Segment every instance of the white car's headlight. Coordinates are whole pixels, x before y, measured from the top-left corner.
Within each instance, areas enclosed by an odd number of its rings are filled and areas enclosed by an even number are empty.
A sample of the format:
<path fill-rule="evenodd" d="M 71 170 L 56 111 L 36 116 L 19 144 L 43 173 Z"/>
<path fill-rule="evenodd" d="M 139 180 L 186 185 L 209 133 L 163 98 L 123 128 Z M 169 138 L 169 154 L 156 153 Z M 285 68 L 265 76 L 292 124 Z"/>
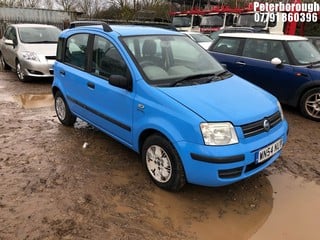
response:
<path fill-rule="evenodd" d="M 278 100 L 277 102 L 277 106 L 278 104 L 279 111 L 281 115 L 281 118 L 283 121 L 284 117 L 284 116 L 282 108 L 280 103 L 279 102 Z"/>
<path fill-rule="evenodd" d="M 201 131 L 203 136 L 204 142 L 207 145 L 228 145 L 238 143 L 238 139 L 234 128 L 232 124 L 228 122 L 223 122 L 221 123 L 201 123 L 200 126 Z"/>
<path fill-rule="evenodd" d="M 31 52 L 25 51 L 27 52 L 22 52 L 23 59 L 24 57 L 26 60 L 39 61 L 40 61 L 39 57 L 38 56 L 35 52 Z"/>

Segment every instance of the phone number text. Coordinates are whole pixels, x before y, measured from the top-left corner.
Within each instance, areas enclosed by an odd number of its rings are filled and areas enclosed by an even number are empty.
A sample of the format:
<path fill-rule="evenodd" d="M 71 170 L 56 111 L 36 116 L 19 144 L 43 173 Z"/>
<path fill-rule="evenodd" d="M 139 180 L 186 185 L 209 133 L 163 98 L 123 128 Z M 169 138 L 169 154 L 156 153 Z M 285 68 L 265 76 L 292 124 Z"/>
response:
<path fill-rule="evenodd" d="M 284 13 L 280 13 L 278 16 L 277 13 L 263 12 L 257 12 L 255 13 L 254 14 L 254 21 L 258 23 L 274 22 L 278 21 L 287 22 L 317 22 L 318 20 L 318 16 L 317 12 L 296 12 Z"/>

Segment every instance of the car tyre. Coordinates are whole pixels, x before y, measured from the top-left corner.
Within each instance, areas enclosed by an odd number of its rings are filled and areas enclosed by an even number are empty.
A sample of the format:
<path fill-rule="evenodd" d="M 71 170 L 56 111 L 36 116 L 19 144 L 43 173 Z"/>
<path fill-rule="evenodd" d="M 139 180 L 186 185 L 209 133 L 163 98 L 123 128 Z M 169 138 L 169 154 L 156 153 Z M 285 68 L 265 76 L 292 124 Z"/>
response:
<path fill-rule="evenodd" d="M 320 121 L 320 88 L 318 87 L 309 90 L 303 94 L 302 98 L 301 96 L 300 107 L 301 113 L 306 117 L 313 120 L 318 121 Z"/>
<path fill-rule="evenodd" d="M 0 52 L 0 69 L 1 71 L 5 70 L 9 70 L 10 68 L 8 64 L 6 63 L 4 58 L 2 52 Z"/>
<path fill-rule="evenodd" d="M 158 134 L 155 134 L 148 137 L 145 141 L 142 148 L 141 155 L 143 164 L 150 176 L 152 180 L 157 186 L 166 190 L 173 191 L 178 191 L 185 185 L 186 181 L 184 170 L 179 156 L 177 152 L 171 143 L 164 137 Z"/>
<path fill-rule="evenodd" d="M 23 72 L 23 70 L 19 61 L 17 59 L 16 64 L 16 73 L 19 80 L 19 81 L 24 82 L 28 81 L 28 79 Z"/>
<path fill-rule="evenodd" d="M 54 97 L 55 109 L 57 116 L 60 122 L 64 125 L 69 126 L 73 126 L 76 120 L 76 116 L 73 115 L 68 106 L 68 105 L 60 91 L 57 91 Z"/>

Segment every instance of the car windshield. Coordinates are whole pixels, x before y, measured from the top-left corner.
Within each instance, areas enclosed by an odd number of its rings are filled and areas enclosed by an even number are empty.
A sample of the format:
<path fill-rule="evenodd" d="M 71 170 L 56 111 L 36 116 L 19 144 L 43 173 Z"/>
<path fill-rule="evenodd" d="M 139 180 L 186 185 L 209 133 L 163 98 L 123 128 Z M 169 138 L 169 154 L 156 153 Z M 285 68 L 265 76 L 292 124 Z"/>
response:
<path fill-rule="evenodd" d="M 188 16 L 177 16 L 173 17 L 172 22 L 173 26 L 178 27 L 190 27 L 191 25 L 192 16 L 190 15 Z"/>
<path fill-rule="evenodd" d="M 188 79 L 190 84 L 198 84 L 208 82 L 215 76 L 225 72 L 223 67 L 200 46 L 195 42 L 186 36 L 174 35 L 153 35 L 148 36 L 144 35 L 145 36 L 124 37 L 124 41 L 138 65 L 146 79 L 147 82 L 153 85 L 173 86 L 178 82 Z"/>
<path fill-rule="evenodd" d="M 55 27 L 43 27 L 34 26 L 30 27 L 19 27 L 19 29 L 18 30 L 21 42 L 26 43 L 57 43 L 59 35 L 61 31 L 61 30 Z"/>
<path fill-rule="evenodd" d="M 223 25 L 224 19 L 224 15 L 222 14 L 217 14 L 213 15 L 209 15 L 203 16 L 202 20 L 201 21 L 200 26 L 205 27 L 203 26 L 218 27 L 222 27 Z"/>
<path fill-rule="evenodd" d="M 241 14 L 238 19 L 238 21 L 236 25 L 240 27 L 260 27 L 262 28 L 266 27 L 266 23 L 268 23 L 263 21 L 259 22 L 256 22 L 255 19 L 255 15 L 253 14 Z M 258 18 L 261 19 L 262 17 Z"/>
<path fill-rule="evenodd" d="M 296 59 L 299 64 L 311 64 L 320 63 L 320 52 L 316 49 L 314 45 L 307 40 L 303 41 L 290 41 L 289 40 L 288 45 L 290 49 L 293 54 L 294 58 Z"/>

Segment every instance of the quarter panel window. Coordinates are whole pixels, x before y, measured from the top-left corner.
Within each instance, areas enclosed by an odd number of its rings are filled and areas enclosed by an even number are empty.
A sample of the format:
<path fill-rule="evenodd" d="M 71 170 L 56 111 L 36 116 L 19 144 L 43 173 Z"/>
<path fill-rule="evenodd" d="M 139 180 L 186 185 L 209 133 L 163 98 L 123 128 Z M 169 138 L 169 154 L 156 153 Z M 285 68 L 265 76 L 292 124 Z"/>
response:
<path fill-rule="evenodd" d="M 85 69 L 86 61 L 86 53 L 88 38 L 89 34 L 75 34 L 77 35 L 72 35 L 67 41 L 65 51 L 65 62 L 82 69 Z"/>

